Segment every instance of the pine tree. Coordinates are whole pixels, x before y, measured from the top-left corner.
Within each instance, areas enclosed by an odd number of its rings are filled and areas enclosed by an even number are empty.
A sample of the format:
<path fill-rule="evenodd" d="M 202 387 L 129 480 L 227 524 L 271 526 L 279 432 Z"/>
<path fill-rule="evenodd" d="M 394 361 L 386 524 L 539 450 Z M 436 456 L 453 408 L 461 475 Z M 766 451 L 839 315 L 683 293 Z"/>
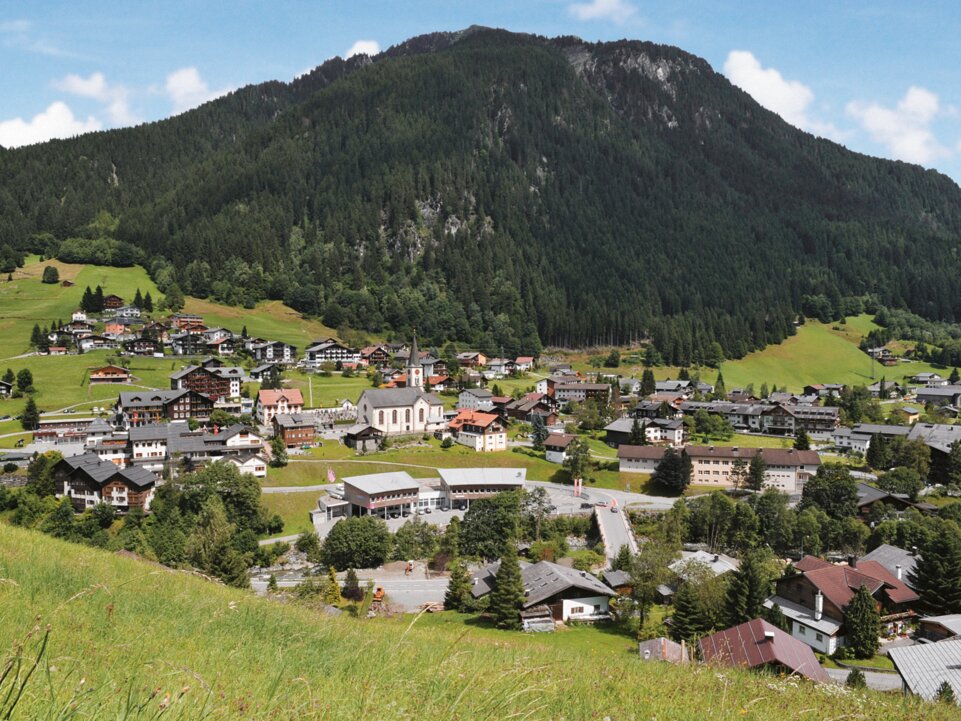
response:
<path fill-rule="evenodd" d="M 880 434 L 872 434 L 865 459 L 870 467 L 877 469 L 887 469 L 890 465 L 890 453 L 887 440 Z"/>
<path fill-rule="evenodd" d="M 510 539 L 506 544 L 506 551 L 501 559 L 494 583 L 494 588 L 490 595 L 489 610 L 498 628 L 513 630 L 521 629 L 521 623 L 519 614 L 523 607 L 525 597 L 521 572 L 514 541 Z"/>
<path fill-rule="evenodd" d="M 954 367 L 949 377 L 949 383 L 953 385 L 958 384 L 961 380 L 961 376 L 957 367 Z"/>
<path fill-rule="evenodd" d="M 651 395 L 656 391 L 656 383 L 653 371 L 648 368 L 643 371 L 641 380 L 640 395 L 644 397 Z"/>
<path fill-rule="evenodd" d="M 104 292 L 101 286 L 99 284 L 94 291 L 92 304 L 94 313 L 102 313 L 104 310 Z"/>
<path fill-rule="evenodd" d="M 543 450 L 545 441 L 549 434 L 543 415 L 535 414 L 532 421 L 531 439 L 534 450 Z"/>
<path fill-rule="evenodd" d="M 245 339 L 249 337 L 246 325 L 243 325 L 241 333 L 241 337 Z"/>
<path fill-rule="evenodd" d="M 326 582 L 324 587 L 323 600 L 326 605 L 338 605 L 342 600 L 340 585 L 336 577 L 336 570 L 330 565 L 328 569 Z"/>
<path fill-rule="evenodd" d="M 12 384 L 15 382 L 15 374 L 12 368 L 8 367 L 2 378 L 4 382 Z"/>
<path fill-rule="evenodd" d="M 469 611 L 471 599 L 471 582 L 465 564 L 459 557 L 455 557 L 448 565 L 450 574 L 447 589 L 445 593 L 444 603 L 446 609 L 464 612 Z"/>
<path fill-rule="evenodd" d="M 910 582 L 920 597 L 921 605 L 932 615 L 943 615 L 961 613 L 961 541 L 956 533 L 949 532 L 939 535 L 937 542 L 929 543 L 917 559 L 914 568 L 908 575 Z"/>
<path fill-rule="evenodd" d="M 668 447 L 661 460 L 657 465 L 651 478 L 652 482 L 658 484 L 679 494 L 685 490 L 691 479 L 690 459 L 684 454 L 679 454 L 673 447 Z"/>
<path fill-rule="evenodd" d="M 266 588 L 268 593 L 274 593 L 278 591 L 278 585 L 276 577 L 272 572 L 268 579 L 267 587 Z"/>
<path fill-rule="evenodd" d="M 749 465 L 745 485 L 750 489 L 757 492 L 761 491 L 764 485 L 767 465 L 760 451 L 752 459 Z"/>
<path fill-rule="evenodd" d="M 138 309 L 142 309 L 144 304 L 143 297 L 139 288 L 139 286 L 136 290 L 132 305 Z"/>
<path fill-rule="evenodd" d="M 879 648 L 880 618 L 876 603 L 866 586 L 862 585 L 858 589 L 849 603 L 845 611 L 846 642 L 856 658 L 863 659 L 870 658 L 876 654 Z"/>
<path fill-rule="evenodd" d="M 956 697 L 953 688 L 949 682 L 945 679 L 939 687 L 936 693 L 935 700 L 940 703 L 953 705 L 957 705 Z"/>
<path fill-rule="evenodd" d="M 27 401 L 21 417 L 21 425 L 24 430 L 36 430 L 39 424 L 40 416 L 37 406 L 32 396 L 27 398 Z"/>
<path fill-rule="evenodd" d="M 692 644 L 703 632 L 703 617 L 696 591 L 691 584 L 686 582 L 681 584 L 674 595 L 670 633 L 672 638 L 678 642 L 684 641 Z"/>
<path fill-rule="evenodd" d="M 635 417 L 632 423 L 628 440 L 628 444 L 637 446 L 642 445 L 646 445 L 646 434 L 640 424 L 639 419 Z"/>
<path fill-rule="evenodd" d="M 845 683 L 846 687 L 857 689 L 867 689 L 866 679 L 863 672 L 859 669 L 852 669 L 847 676 Z"/>
<path fill-rule="evenodd" d="M 794 445 L 794 450 L 805 451 L 810 450 L 810 437 L 804 429 L 799 429 L 796 435 Z"/>
<path fill-rule="evenodd" d="M 714 393 L 714 397 L 718 399 L 724 399 L 726 396 L 726 388 L 722 372 L 719 371 L 715 384 Z"/>
<path fill-rule="evenodd" d="M 790 627 L 790 623 L 784 614 L 779 605 L 775 603 L 769 608 L 765 610 L 763 617 L 770 623 L 781 630 L 789 633 L 791 629 Z"/>
<path fill-rule="evenodd" d="M 90 287 L 88 285 L 83 292 L 80 306 L 83 311 L 87 313 L 91 313 L 95 311 L 94 304 L 94 297 Z"/>
<path fill-rule="evenodd" d="M 627 572 L 631 569 L 632 561 L 632 554 L 629 546 L 625 544 L 620 546 L 617 554 L 611 562 L 611 569 L 616 571 L 618 570 Z"/>
<path fill-rule="evenodd" d="M 355 602 L 359 602 L 363 599 L 364 593 L 359 584 L 359 580 L 355 570 L 351 567 L 346 573 L 342 594 L 345 599 Z"/>
<path fill-rule="evenodd" d="M 153 305 L 153 301 L 149 290 L 145 295 L 143 299 L 143 310 L 149 313 L 152 313 L 154 308 Z"/>
<path fill-rule="evenodd" d="M 746 555 L 741 562 L 740 566 L 731 576 L 726 597 L 727 619 L 729 627 L 763 616 L 764 608 L 764 602 L 770 594 L 771 584 L 764 571 L 762 559 L 758 552 L 753 552 Z"/>
<path fill-rule="evenodd" d="M 43 336 L 39 324 L 34 324 L 31 334 L 30 343 L 31 347 L 38 349 L 41 345 L 43 340 Z"/>

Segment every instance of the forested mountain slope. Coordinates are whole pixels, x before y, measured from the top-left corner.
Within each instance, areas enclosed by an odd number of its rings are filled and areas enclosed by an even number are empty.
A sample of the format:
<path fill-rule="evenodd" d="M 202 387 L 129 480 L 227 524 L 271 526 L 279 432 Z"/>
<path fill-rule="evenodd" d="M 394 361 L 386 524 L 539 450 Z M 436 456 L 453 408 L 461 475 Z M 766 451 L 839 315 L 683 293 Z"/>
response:
<path fill-rule="evenodd" d="M 417 37 L 374 58 L 331 61 L 301 81 L 253 86 L 168 121 L 0 153 L 0 230 L 4 242 L 56 252 L 56 242 L 76 232 L 102 207 L 122 217 L 117 236 L 135 246 L 161 288 L 176 280 L 189 293 L 235 302 L 277 297 L 331 325 L 404 333 L 414 326 L 431 343 L 457 338 L 496 352 L 536 351 L 541 343 L 619 342 L 649 335 L 670 363 L 699 361 L 716 354 L 715 340 L 731 358 L 788 336 L 797 311 L 833 317 L 882 302 L 941 320 L 961 320 L 957 245 L 961 231 L 961 189 L 945 176 L 915 166 L 861 156 L 792 128 L 712 70 L 706 62 L 675 48 L 634 41 L 591 45 L 575 38 L 548 39 L 474 27 L 466 32 Z"/>

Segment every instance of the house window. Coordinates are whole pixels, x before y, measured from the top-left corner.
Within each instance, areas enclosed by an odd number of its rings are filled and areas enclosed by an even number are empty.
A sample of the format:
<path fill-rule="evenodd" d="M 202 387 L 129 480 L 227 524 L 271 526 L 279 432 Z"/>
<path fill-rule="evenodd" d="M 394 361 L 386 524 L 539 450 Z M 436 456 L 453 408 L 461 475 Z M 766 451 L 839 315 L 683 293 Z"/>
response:
<path fill-rule="evenodd" d="M 823 640 L 823 635 L 820 633 L 816 633 L 816 639 L 818 642 L 822 642 Z"/>
<path fill-rule="evenodd" d="M 571 608 L 570 612 L 572 615 L 575 614 L 580 614 L 584 613 L 584 607 L 582 606 L 575 606 Z"/>
<path fill-rule="evenodd" d="M 806 635 L 806 630 L 804 626 L 799 624 L 798 629 L 799 635 Z"/>

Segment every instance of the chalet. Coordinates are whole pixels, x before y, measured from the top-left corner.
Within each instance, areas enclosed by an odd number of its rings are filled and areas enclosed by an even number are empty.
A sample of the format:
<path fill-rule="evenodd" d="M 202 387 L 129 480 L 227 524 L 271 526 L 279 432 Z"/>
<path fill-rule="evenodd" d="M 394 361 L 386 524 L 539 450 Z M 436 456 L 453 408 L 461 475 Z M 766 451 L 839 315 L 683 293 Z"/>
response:
<path fill-rule="evenodd" d="M 466 389 L 459 394 L 458 399 L 458 408 L 461 409 L 486 411 L 493 407 L 493 395 L 491 391 L 484 389 Z"/>
<path fill-rule="evenodd" d="M 316 342 L 305 350 L 304 366 L 311 368 L 318 368 L 325 364 L 350 363 L 360 363 L 361 355 L 358 350 L 341 343 L 335 339 L 330 338 Z"/>
<path fill-rule="evenodd" d="M 544 441 L 545 458 L 548 462 L 557 463 L 563 463 L 567 457 L 567 450 L 570 444 L 575 440 L 577 436 L 565 433 L 550 433 Z"/>
<path fill-rule="evenodd" d="M 275 435 L 282 438 L 286 447 L 290 448 L 314 444 L 316 437 L 315 416 L 296 413 L 292 414 L 280 414 L 274 415 L 272 421 Z"/>
<path fill-rule="evenodd" d="M 68 351 L 66 347 L 62 346 L 54 346 L 50 345 L 47 350 L 47 354 L 53 356 L 60 356 L 67 355 Z"/>
<path fill-rule="evenodd" d="M 513 360 L 504 358 L 490 358 L 487 363 L 486 366 L 489 373 L 495 376 L 506 376 L 516 372 L 516 364 Z"/>
<path fill-rule="evenodd" d="M 703 661 L 709 665 L 748 668 L 764 668 L 775 672 L 801 676 L 820 683 L 831 683 L 831 678 L 821 666 L 811 648 L 763 619 L 755 619 L 704 637 L 698 643 Z"/>
<path fill-rule="evenodd" d="M 469 351 L 460 353 L 457 356 L 457 361 L 462 368 L 474 368 L 486 366 L 488 360 L 487 356 L 479 352 Z"/>
<path fill-rule="evenodd" d="M 506 428 L 497 415 L 471 410 L 461 410 L 458 414 L 448 425 L 448 429 L 458 444 L 467 446 L 478 452 L 489 452 L 506 450 L 507 446 Z"/>
<path fill-rule="evenodd" d="M 117 317 L 134 319 L 135 318 L 140 318 L 142 313 L 140 308 L 135 306 L 121 306 L 113 311 L 113 315 Z M 106 301 L 105 303 L 105 309 L 106 307 Z"/>
<path fill-rule="evenodd" d="M 521 574 L 525 596 L 522 607 L 525 612 L 542 606 L 548 621 L 593 621 L 607 619 L 609 615 L 608 599 L 616 595 L 614 591 L 592 574 L 546 561 L 541 561 L 535 564 L 521 563 Z M 472 595 L 476 598 L 481 598 L 492 592 L 500 565 L 498 561 L 481 569 L 472 576 Z"/>
<path fill-rule="evenodd" d="M 932 387 L 944 386 L 949 384 L 949 380 L 934 372 L 924 372 L 917 374 L 911 378 L 911 381 L 917 384 Z"/>
<path fill-rule="evenodd" d="M 530 394 L 522 398 L 511 402 L 504 406 L 504 411 L 508 418 L 519 420 L 523 422 L 532 423 L 535 416 L 539 416 L 547 426 L 557 424 L 556 405 L 553 398 L 539 394 Z"/>
<path fill-rule="evenodd" d="M 683 421 L 679 419 L 649 418 L 638 419 L 628 418 L 620 418 L 607 425 L 604 429 L 606 433 L 605 442 L 612 447 L 617 447 L 630 441 L 630 436 L 635 422 L 637 422 L 648 443 L 665 444 L 677 447 L 683 447 L 685 438 L 685 427 Z"/>
<path fill-rule="evenodd" d="M 232 336 L 206 342 L 206 349 L 209 353 L 220 356 L 229 356 L 234 354 L 236 346 Z"/>
<path fill-rule="evenodd" d="M 168 319 L 172 327 L 184 331 L 191 330 L 203 325 L 203 317 L 195 314 L 180 313 L 170 316 Z"/>
<path fill-rule="evenodd" d="M 867 390 L 873 398 L 890 399 L 904 397 L 906 390 L 900 383 L 881 380 L 867 386 Z"/>
<path fill-rule="evenodd" d="M 128 369 L 114 365 L 109 365 L 89 371 L 89 379 L 90 385 L 104 383 L 117 383 L 124 384 L 130 382 L 131 375 Z"/>
<path fill-rule="evenodd" d="M 846 389 L 846 385 L 830 383 L 824 384 L 812 384 L 804 386 L 803 391 L 804 395 L 816 395 L 821 398 L 839 397 Z"/>
<path fill-rule="evenodd" d="M 91 417 L 63 416 L 64 417 L 46 418 L 42 417 L 33 433 L 33 441 L 60 444 L 66 444 L 85 443 L 88 437 L 88 430 L 98 419 Z"/>
<path fill-rule="evenodd" d="M 361 362 L 365 363 L 369 366 L 378 368 L 383 367 L 389 364 L 391 359 L 390 353 L 387 347 L 383 345 L 375 345 L 362 348 L 359 352 Z"/>
<path fill-rule="evenodd" d="M 128 327 L 123 324 L 114 322 L 107 322 L 104 327 L 104 336 L 116 338 L 115 337 L 125 334 Z"/>
<path fill-rule="evenodd" d="M 913 588 L 910 576 L 914 571 L 918 557 L 916 553 L 888 544 L 882 544 L 869 553 L 857 559 L 858 564 L 868 561 L 874 561 L 881 564 L 884 568 L 898 580 Z"/>
<path fill-rule="evenodd" d="M 924 404 L 931 404 L 935 406 L 943 406 L 947 405 L 958 407 L 961 396 L 961 385 L 944 385 L 918 388 L 916 394 L 917 402 Z"/>
<path fill-rule="evenodd" d="M 98 350 L 111 349 L 115 349 L 119 347 L 119 343 L 116 339 L 104 337 L 104 336 L 91 334 L 78 339 L 77 346 L 82 353 Z"/>
<path fill-rule="evenodd" d="M 302 412 L 304 403 L 302 394 L 299 389 L 289 389 L 267 390 L 259 390 L 255 411 L 258 421 L 264 425 L 269 425 L 276 414 L 298 414 Z"/>
<path fill-rule="evenodd" d="M 164 469 L 165 464 L 175 459 L 186 460 L 195 465 L 226 460 L 233 456 L 264 455 L 264 441 L 261 436 L 242 425 L 236 424 L 225 429 L 215 427 L 213 432 L 201 429 L 192 431 L 184 421 L 175 421 L 170 423 L 152 424 L 129 429 L 129 463 L 157 473 Z M 264 468 L 263 473 L 251 471 L 254 476 L 263 477 L 267 474 Z"/>
<path fill-rule="evenodd" d="M 768 607 L 777 605 L 791 624 L 791 635 L 822 653 L 831 654 L 844 644 L 844 613 L 854 594 L 862 586 L 866 586 L 878 604 L 882 623 L 897 624 L 914 615 L 911 606 L 919 600 L 918 595 L 876 561 L 852 561 L 848 564 L 835 565 L 811 556 L 805 556 L 795 566 L 796 573 L 786 575 L 777 581 L 775 594 L 764 603 Z"/>
<path fill-rule="evenodd" d="M 59 331 L 76 336 L 92 333 L 95 327 L 89 322 L 84 320 L 82 321 L 74 321 L 61 327 Z"/>
<path fill-rule="evenodd" d="M 248 349 L 256 362 L 261 363 L 273 363 L 283 365 L 292 365 L 296 360 L 296 354 L 297 348 L 292 345 L 278 341 L 266 341 L 264 342 L 251 344 Z"/>
<path fill-rule="evenodd" d="M 914 502 L 905 494 L 888 492 L 860 482 L 857 485 L 858 496 L 857 501 L 858 513 L 863 518 L 869 518 L 875 508 L 883 507 L 885 511 L 893 511 L 900 513 L 912 508 L 929 515 L 937 511 L 936 507 L 931 504 L 923 502 Z"/>
<path fill-rule="evenodd" d="M 0 398 L 4 398 L 8 397 L 12 394 L 13 388 L 13 384 L 4 380 L 0 380 Z"/>
<path fill-rule="evenodd" d="M 209 397 L 188 389 L 152 390 L 122 392 L 114 407 L 119 422 L 123 427 L 130 428 L 168 420 L 185 420 L 192 418 L 199 420 L 207 420 L 212 412 L 214 403 Z"/>
<path fill-rule="evenodd" d="M 149 512 L 157 480 L 156 475 L 142 468 L 119 468 L 115 464 L 103 461 L 95 454 L 89 453 L 83 455 L 64 458 L 55 465 L 52 476 L 56 485 L 58 498 L 69 498 L 78 513 L 102 503 L 110 505 L 119 513 L 125 513 L 136 507 Z"/>
<path fill-rule="evenodd" d="M 249 372 L 249 376 L 252 381 L 260 383 L 264 381 L 269 376 L 280 372 L 280 367 L 274 363 L 265 363 L 252 368 Z"/>
<path fill-rule="evenodd" d="M 153 338 L 141 335 L 143 336 L 124 341 L 123 346 L 124 351 L 129 354 L 141 356 L 151 356 L 163 353 L 163 346 L 161 342 Z"/>
<path fill-rule="evenodd" d="M 366 423 L 357 423 L 345 429 L 343 442 L 347 446 L 362 453 L 377 450 L 381 443 L 384 436 L 383 432 Z"/>
<path fill-rule="evenodd" d="M 72 287 L 76 284 L 72 281 L 68 280 L 65 280 L 61 281 L 61 286 L 67 288 Z"/>
<path fill-rule="evenodd" d="M 124 306 L 124 302 L 122 297 L 112 294 L 111 294 L 104 297 L 103 306 L 105 310 L 117 310 Z"/>
<path fill-rule="evenodd" d="M 554 388 L 554 396 L 561 402 L 583 402 L 589 399 L 597 399 L 607 403 L 610 399 L 612 389 L 609 383 L 568 383 L 557 384 Z"/>
<path fill-rule="evenodd" d="M 413 434 L 432 433 L 445 427 L 443 404 L 437 397 L 418 388 L 396 388 L 394 389 L 371 389 L 363 391 L 357 404 L 358 412 L 358 422 L 370 425 L 385 435 L 390 436 Z"/>
<path fill-rule="evenodd" d="M 682 395 L 689 398 L 694 393 L 695 388 L 690 380 L 665 380 L 665 381 L 655 381 L 655 393 L 666 393 L 676 395 Z"/>
<path fill-rule="evenodd" d="M 536 362 L 535 358 L 530 356 L 520 356 L 515 359 L 515 367 L 518 372 L 527 372 L 534 369 Z"/>
<path fill-rule="evenodd" d="M 167 326 L 160 322 L 151 322 L 144 325 L 141 329 L 141 336 L 144 338 L 149 338 L 162 343 L 169 341 L 170 334 Z"/>
<path fill-rule="evenodd" d="M 911 428 L 907 437 L 910 442 L 921 438 L 931 451 L 931 478 L 935 481 L 943 483 L 947 482 L 948 460 L 952 444 L 961 440 L 961 425 L 918 423 Z"/>
<path fill-rule="evenodd" d="M 78 322 L 87 323 L 88 319 L 87 313 L 81 309 L 73 311 L 71 318 L 72 322 Z"/>
<path fill-rule="evenodd" d="M 174 354 L 179 355 L 199 355 L 207 353 L 207 344 L 202 334 L 194 332 L 183 332 L 170 335 L 170 345 Z"/>

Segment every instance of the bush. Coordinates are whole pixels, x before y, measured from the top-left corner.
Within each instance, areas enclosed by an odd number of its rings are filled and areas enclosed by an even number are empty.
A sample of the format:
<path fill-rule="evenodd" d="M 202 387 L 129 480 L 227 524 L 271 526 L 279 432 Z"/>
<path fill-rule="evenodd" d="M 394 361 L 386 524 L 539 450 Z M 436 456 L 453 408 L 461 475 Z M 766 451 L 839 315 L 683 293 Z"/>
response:
<path fill-rule="evenodd" d="M 3 469 L 3 473 L 14 473 L 19 467 L 14 463 L 8 463 L 10 462 L 4 464 Z"/>
<path fill-rule="evenodd" d="M 866 680 L 863 672 L 859 669 L 852 669 L 847 677 L 845 684 L 851 688 L 863 689 L 867 688 Z"/>
<path fill-rule="evenodd" d="M 453 443 L 452 438 L 448 436 L 444 438 L 440 445 L 444 449 L 448 449 L 452 447 Z"/>

